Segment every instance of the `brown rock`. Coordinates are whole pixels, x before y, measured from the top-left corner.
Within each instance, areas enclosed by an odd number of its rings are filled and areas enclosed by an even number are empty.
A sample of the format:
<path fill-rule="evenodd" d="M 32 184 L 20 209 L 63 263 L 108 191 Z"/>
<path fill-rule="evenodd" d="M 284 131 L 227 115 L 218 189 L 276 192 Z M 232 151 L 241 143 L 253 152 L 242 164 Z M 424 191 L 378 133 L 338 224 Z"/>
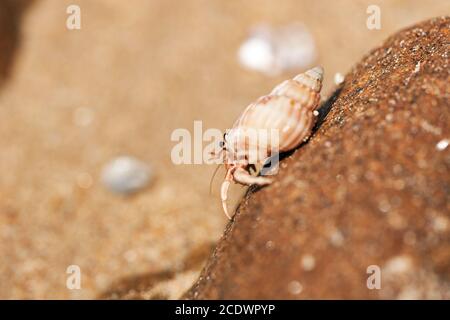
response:
<path fill-rule="evenodd" d="M 32 1 L 33 0 L 2 0 L 0 3 L 0 84 L 9 74 L 12 64 L 13 58 L 20 41 L 20 36 L 19 27 L 22 14 Z"/>
<path fill-rule="evenodd" d="M 282 161 L 280 171 L 272 185 L 257 191 L 252 188 L 241 204 L 197 282 L 184 296 L 189 299 L 247 299 L 368 298 L 449 298 L 450 245 L 449 238 L 449 183 L 450 147 L 444 148 L 450 136 L 449 121 L 450 71 L 449 67 L 450 17 L 441 17 L 414 26 L 391 37 L 380 47 L 371 52 L 348 74 L 342 87 L 322 108 L 322 114 L 331 108 L 323 123 L 310 140 Z M 381 290 L 368 290 L 367 285 L 367 268 L 372 265 L 381 267 Z"/>

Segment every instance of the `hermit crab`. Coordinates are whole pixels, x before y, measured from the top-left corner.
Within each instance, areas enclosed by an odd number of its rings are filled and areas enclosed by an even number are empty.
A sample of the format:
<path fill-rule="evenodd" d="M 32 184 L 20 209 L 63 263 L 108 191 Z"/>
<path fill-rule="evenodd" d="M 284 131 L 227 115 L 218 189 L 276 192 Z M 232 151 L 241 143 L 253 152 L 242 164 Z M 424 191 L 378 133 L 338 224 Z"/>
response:
<path fill-rule="evenodd" d="M 221 187 L 221 197 L 223 209 L 227 217 L 231 219 L 227 206 L 228 190 L 232 181 L 245 185 L 251 185 L 255 184 L 261 186 L 270 184 L 272 180 L 266 176 L 254 176 L 250 174 L 250 169 L 255 168 L 252 155 L 260 155 L 267 160 L 276 152 L 280 153 L 292 150 L 308 138 L 315 123 L 318 113 L 317 109 L 320 101 L 320 91 L 322 87 L 323 71 L 322 67 L 316 67 L 283 82 L 274 88 L 270 94 L 261 97 L 256 101 L 248 106 L 237 120 L 233 126 L 224 136 L 221 146 L 221 150 L 214 155 L 222 159 L 226 169 L 226 175 Z M 264 130 L 269 133 L 265 135 L 255 135 L 254 132 Z M 273 132 L 277 133 L 274 138 Z"/>

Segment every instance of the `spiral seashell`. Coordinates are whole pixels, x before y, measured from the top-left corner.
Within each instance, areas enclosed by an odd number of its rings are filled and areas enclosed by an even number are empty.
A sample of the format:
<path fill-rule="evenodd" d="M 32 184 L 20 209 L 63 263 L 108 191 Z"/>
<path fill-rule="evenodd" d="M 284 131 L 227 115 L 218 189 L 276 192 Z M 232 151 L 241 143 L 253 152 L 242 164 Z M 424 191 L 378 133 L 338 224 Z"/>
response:
<path fill-rule="evenodd" d="M 271 141 L 257 141 L 251 138 L 249 132 L 256 129 L 275 130 L 279 131 L 278 151 L 283 152 L 293 149 L 309 136 L 316 120 L 314 112 L 318 105 L 320 100 L 320 91 L 322 86 L 323 70 L 321 67 L 316 67 L 296 76 L 295 78 L 285 81 L 273 89 L 269 95 L 259 98 L 256 102 L 249 105 L 244 111 L 233 127 L 227 135 L 226 141 L 228 148 L 228 152 L 233 154 L 237 159 L 245 158 L 245 151 L 253 150 L 261 144 L 269 146 L 266 156 L 270 156 Z"/>
<path fill-rule="evenodd" d="M 248 106 L 225 137 L 224 146 L 224 154 L 227 173 L 221 188 L 221 196 L 224 213 L 231 219 L 227 208 L 227 195 L 231 180 L 246 185 L 256 184 L 261 185 L 271 184 L 271 179 L 260 176 L 255 177 L 250 175 L 250 166 L 254 164 L 253 160 L 267 159 L 275 152 L 285 152 L 293 149 L 308 138 L 315 123 L 318 114 L 316 110 L 319 104 L 324 70 L 320 67 L 315 67 L 289 80 L 285 81 L 273 89 L 270 94 L 262 97 Z M 275 140 L 272 133 L 276 131 Z M 265 134 L 259 136 L 261 132 Z"/>

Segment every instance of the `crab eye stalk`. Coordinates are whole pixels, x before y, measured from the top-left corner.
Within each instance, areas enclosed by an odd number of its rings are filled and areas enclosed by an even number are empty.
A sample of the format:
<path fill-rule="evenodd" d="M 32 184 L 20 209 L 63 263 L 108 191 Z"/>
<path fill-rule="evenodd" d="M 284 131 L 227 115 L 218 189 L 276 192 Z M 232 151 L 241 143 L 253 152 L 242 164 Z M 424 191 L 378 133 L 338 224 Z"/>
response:
<path fill-rule="evenodd" d="M 277 153 L 292 150 L 308 139 L 317 120 L 317 109 L 319 105 L 323 78 L 323 68 L 316 67 L 285 81 L 274 88 L 270 94 L 260 98 L 256 102 L 249 104 L 231 129 L 230 141 L 227 141 L 227 136 L 225 132 L 221 146 L 224 151 L 224 159 L 227 172 L 221 188 L 221 197 L 223 209 L 228 218 L 230 218 L 227 207 L 228 191 L 231 181 L 246 185 L 256 184 L 261 186 L 270 184 L 273 180 L 261 175 L 251 176 L 251 169 L 255 169 L 249 162 L 250 151 L 254 150 L 268 159 L 273 155 L 273 151 L 266 144 L 258 140 L 254 148 L 247 148 L 247 132 L 263 128 L 267 130 L 275 130 L 280 133 Z M 226 151 L 225 144 L 231 149 Z"/>

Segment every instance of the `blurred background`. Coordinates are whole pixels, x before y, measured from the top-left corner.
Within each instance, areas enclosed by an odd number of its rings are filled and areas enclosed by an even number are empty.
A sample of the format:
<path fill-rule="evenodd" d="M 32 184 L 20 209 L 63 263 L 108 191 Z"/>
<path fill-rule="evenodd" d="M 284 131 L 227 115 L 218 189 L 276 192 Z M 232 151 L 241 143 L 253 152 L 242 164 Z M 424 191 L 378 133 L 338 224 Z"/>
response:
<path fill-rule="evenodd" d="M 172 130 L 184 127 L 193 133 L 193 120 L 203 120 L 203 128 L 228 129 L 246 105 L 260 96 L 268 93 L 276 84 L 314 65 L 322 65 L 326 71 L 323 93 L 325 97 L 332 93 L 340 77 L 337 73 L 344 75 L 366 53 L 395 31 L 425 19 L 450 13 L 449 1 L 392 0 L 388 1 L 224 0 L 131 0 L 0 0 L 0 298 L 85 299 L 97 298 L 127 283 L 150 283 L 155 287 L 148 297 L 177 298 L 192 284 L 227 222 L 221 210 L 217 189 L 222 173 L 215 179 L 213 195 L 209 195 L 209 182 L 215 167 L 207 165 L 173 165 L 170 155 L 175 142 L 170 141 Z M 71 30 L 66 27 L 67 6 L 77 4 L 81 10 L 81 30 Z M 66 287 L 67 267 L 76 264 L 81 268 L 81 290 L 70 290 Z M 381 29 L 369 30 L 366 25 L 368 5 L 378 5 L 381 11 Z M 235 202 L 244 189 L 236 186 L 233 191 Z"/>

